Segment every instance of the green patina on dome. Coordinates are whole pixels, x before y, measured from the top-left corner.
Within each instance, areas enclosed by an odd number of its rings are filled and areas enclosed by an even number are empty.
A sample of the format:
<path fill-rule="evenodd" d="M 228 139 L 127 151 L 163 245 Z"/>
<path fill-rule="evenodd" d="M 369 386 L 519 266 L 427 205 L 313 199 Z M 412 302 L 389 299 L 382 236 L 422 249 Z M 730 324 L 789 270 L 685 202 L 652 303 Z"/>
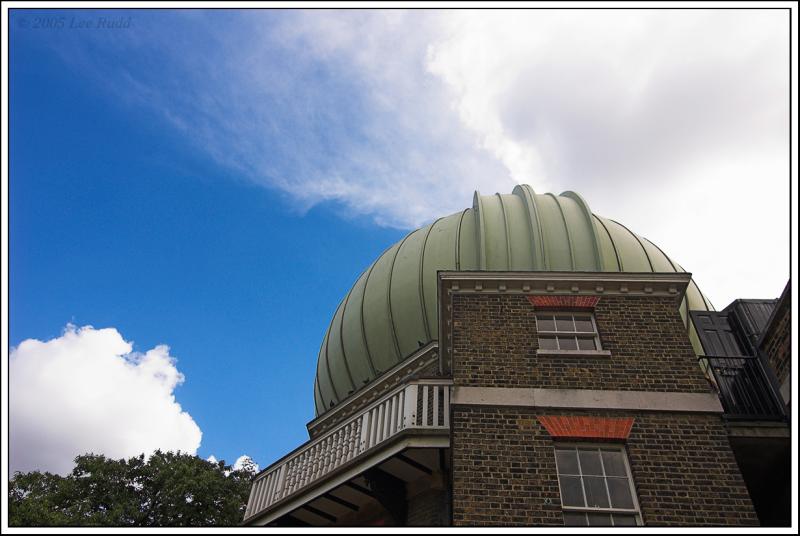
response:
<path fill-rule="evenodd" d="M 614 221 L 593 214 L 584 200 L 573 191 L 560 194 L 536 194 L 530 186 L 520 184 L 510 194 L 482 196 L 475 192 L 472 208 L 439 219 L 429 225 L 414 231 L 392 246 L 364 271 L 338 307 L 323 340 L 318 359 L 314 393 L 317 416 L 363 387 L 379 375 L 411 355 L 420 347 L 438 338 L 437 297 L 437 270 L 540 271 L 682 272 L 683 268 L 668 257 L 657 246 Z M 697 353 L 702 349 L 687 311 L 713 309 L 692 280 L 679 309 Z"/>

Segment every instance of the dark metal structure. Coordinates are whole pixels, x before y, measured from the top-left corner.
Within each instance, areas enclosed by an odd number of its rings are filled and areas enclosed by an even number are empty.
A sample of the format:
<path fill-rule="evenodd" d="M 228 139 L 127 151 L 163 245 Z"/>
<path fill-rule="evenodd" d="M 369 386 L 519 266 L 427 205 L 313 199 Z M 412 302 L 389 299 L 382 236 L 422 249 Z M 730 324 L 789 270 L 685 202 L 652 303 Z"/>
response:
<path fill-rule="evenodd" d="M 690 311 L 705 354 L 699 357 L 700 363 L 719 394 L 727 419 L 752 420 L 768 420 L 783 421 L 787 419 L 776 387 L 776 381 L 765 364 L 756 344 L 768 321 L 777 300 L 737 300 L 722 311 Z"/>

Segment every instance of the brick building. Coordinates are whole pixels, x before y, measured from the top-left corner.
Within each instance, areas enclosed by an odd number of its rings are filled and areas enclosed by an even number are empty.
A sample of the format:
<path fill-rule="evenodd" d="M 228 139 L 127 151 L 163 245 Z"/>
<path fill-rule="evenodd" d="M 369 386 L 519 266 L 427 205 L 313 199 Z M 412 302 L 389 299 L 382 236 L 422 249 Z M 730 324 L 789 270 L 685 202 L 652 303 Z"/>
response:
<path fill-rule="evenodd" d="M 791 374 L 789 286 L 779 300 L 739 300 L 717 313 L 686 272 L 655 245 L 616 222 L 593 214 L 580 196 L 571 192 L 541 195 L 519 185 L 511 195 L 475 196 L 472 207 L 411 233 L 367 268 L 338 307 L 321 346 L 314 389 L 317 415 L 308 425 L 309 440 L 255 476 L 244 522 L 249 525 L 576 526 L 582 525 L 655 526 L 789 525 L 790 494 L 789 378 Z"/>

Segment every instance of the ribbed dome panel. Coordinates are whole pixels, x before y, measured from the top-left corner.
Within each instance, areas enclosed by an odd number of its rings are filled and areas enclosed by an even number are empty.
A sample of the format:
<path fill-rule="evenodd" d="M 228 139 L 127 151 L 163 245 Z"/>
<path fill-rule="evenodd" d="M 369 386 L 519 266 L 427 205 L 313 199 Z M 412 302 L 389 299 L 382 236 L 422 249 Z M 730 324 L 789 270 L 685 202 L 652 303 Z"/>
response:
<path fill-rule="evenodd" d="M 515 187 L 512 194 L 474 195 L 472 207 L 437 220 L 430 225 L 414 231 L 392 246 L 361 274 L 336 311 L 321 346 L 314 389 L 316 410 L 319 415 L 362 388 L 378 376 L 438 337 L 437 272 L 443 270 L 682 272 L 683 268 L 671 260 L 656 246 L 616 221 L 594 215 L 584 200 L 573 191 L 560 194 L 537 194 L 527 184 Z M 679 310 L 696 349 L 700 348 L 694 328 L 688 318 L 688 309 L 713 309 L 692 280 Z"/>

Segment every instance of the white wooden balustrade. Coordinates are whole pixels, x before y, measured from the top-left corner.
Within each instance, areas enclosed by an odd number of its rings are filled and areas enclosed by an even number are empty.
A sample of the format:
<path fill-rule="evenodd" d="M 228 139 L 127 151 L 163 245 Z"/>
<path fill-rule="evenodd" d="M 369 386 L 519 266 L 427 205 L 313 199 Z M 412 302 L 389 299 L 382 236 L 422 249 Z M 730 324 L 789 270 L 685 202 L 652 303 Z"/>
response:
<path fill-rule="evenodd" d="M 429 380 L 420 380 L 396 388 L 325 434 L 308 442 L 303 448 L 276 463 L 258 475 L 252 486 L 245 515 L 245 519 L 266 509 L 281 500 L 307 487 L 331 472 L 379 445 L 401 431 L 410 429 L 449 430 L 450 384 L 441 381 Z"/>

